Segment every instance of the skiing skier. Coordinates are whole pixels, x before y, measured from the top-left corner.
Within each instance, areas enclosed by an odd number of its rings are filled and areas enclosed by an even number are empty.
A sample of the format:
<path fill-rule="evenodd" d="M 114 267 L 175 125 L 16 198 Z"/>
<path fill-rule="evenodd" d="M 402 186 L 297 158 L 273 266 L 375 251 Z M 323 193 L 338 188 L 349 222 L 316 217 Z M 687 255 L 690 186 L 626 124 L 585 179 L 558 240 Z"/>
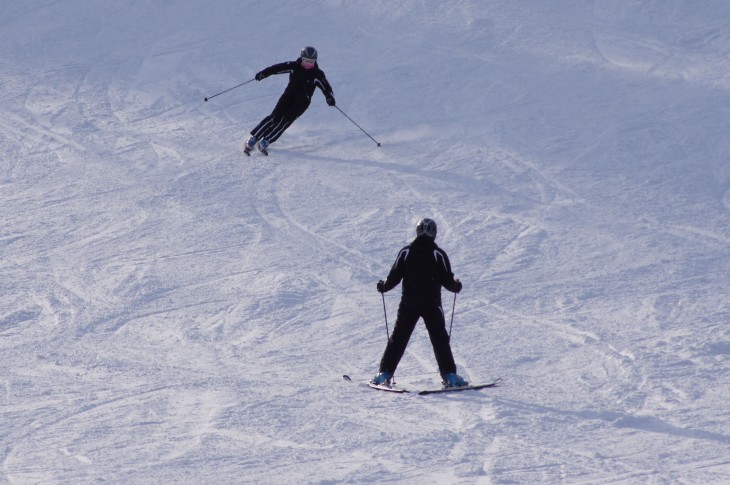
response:
<path fill-rule="evenodd" d="M 260 81 L 271 75 L 289 73 L 289 82 L 271 114 L 266 117 L 250 132 L 250 136 L 244 146 L 244 153 L 248 156 L 255 145 L 263 155 L 268 155 L 267 147 L 277 140 L 290 125 L 308 109 L 315 87 L 320 89 L 323 93 L 329 106 L 335 106 L 335 100 L 332 89 L 326 78 L 324 73 L 317 64 L 318 53 L 314 47 L 309 46 L 303 48 L 298 59 L 273 65 L 257 73 L 255 79 Z"/>
<path fill-rule="evenodd" d="M 437 227 L 433 219 L 423 218 L 416 225 L 416 238 L 407 246 L 401 249 L 385 281 L 381 280 L 377 282 L 377 290 L 382 294 L 392 289 L 402 281 L 402 294 L 395 325 L 381 360 L 378 374 L 373 377 L 370 382 L 378 385 L 389 385 L 398 364 L 404 353 L 411 335 L 419 319 L 422 317 L 427 328 L 444 385 L 448 387 L 465 386 L 469 384 L 456 373 L 456 367 L 450 345 L 450 339 L 446 330 L 444 314 L 441 303 L 441 286 L 445 287 L 449 292 L 460 293 L 463 284 L 454 277 L 448 256 L 435 242 Z"/>

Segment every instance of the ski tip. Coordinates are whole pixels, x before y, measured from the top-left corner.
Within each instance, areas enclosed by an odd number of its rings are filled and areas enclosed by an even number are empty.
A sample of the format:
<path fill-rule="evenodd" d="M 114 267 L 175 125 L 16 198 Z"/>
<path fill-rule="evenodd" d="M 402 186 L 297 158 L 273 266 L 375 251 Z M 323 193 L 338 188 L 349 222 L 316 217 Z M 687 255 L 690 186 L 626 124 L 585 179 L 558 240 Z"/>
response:
<path fill-rule="evenodd" d="M 347 375 L 343 375 L 342 378 L 347 381 L 352 381 L 352 379 Z"/>

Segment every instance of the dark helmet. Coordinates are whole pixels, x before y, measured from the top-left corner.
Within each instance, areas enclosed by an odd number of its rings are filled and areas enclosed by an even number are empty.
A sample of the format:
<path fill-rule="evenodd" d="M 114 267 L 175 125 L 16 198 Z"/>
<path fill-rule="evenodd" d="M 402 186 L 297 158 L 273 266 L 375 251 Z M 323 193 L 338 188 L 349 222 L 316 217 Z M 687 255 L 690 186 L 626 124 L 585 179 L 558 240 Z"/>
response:
<path fill-rule="evenodd" d="M 424 234 L 433 239 L 436 237 L 437 231 L 437 226 L 435 222 L 431 219 L 427 218 L 422 218 L 418 223 L 416 228 L 416 232 L 417 236 Z"/>
<path fill-rule="evenodd" d="M 302 49 L 300 53 L 300 57 L 303 58 L 309 59 L 316 60 L 318 55 L 317 51 L 314 47 L 308 46 Z"/>

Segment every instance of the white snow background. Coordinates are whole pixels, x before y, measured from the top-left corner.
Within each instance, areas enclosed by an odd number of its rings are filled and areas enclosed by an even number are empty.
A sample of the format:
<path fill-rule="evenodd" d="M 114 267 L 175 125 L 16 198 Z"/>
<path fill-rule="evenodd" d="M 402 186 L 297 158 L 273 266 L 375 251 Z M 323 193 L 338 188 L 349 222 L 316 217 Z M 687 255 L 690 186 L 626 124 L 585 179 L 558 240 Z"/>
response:
<path fill-rule="evenodd" d="M 730 7 L 729 1 L 365 1 L 3 0 L 0 20 L 0 483 L 240 483 L 267 484 L 402 483 L 406 484 L 609 483 L 695 484 L 730 483 Z M 363 384 L 375 373 L 387 338 L 383 303 L 375 287 L 425 215 L 439 223 L 438 243 L 447 251 L 465 290 L 456 298 L 444 290 L 447 326 L 454 306 L 452 345 L 460 374 L 474 383 L 504 377 L 500 388 L 435 396 L 397 395 L 370 390 Z M 205 102 L 203 98 L 239 84 L 270 64 L 295 59 L 303 45 L 315 45 L 340 108 L 383 145 L 379 147 L 316 92 L 312 106 L 271 149 L 270 157 L 242 155 L 246 135 L 273 107 L 286 83 L 286 75 L 253 82 Z M 415 390 L 439 386 L 439 377 L 425 328 L 419 324 L 397 372 L 398 384 Z M 399 287 L 384 298 L 391 331 L 399 299 Z"/>

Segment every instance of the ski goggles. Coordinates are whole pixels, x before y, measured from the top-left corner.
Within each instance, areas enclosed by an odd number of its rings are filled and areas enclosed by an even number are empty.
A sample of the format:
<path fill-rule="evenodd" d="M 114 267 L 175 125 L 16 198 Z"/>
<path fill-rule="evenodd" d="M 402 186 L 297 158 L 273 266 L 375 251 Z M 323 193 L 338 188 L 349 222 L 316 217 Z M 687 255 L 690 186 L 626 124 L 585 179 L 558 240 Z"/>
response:
<path fill-rule="evenodd" d="M 316 60 L 307 58 L 302 58 L 301 61 L 301 65 L 306 69 L 310 69 L 314 67 Z"/>

